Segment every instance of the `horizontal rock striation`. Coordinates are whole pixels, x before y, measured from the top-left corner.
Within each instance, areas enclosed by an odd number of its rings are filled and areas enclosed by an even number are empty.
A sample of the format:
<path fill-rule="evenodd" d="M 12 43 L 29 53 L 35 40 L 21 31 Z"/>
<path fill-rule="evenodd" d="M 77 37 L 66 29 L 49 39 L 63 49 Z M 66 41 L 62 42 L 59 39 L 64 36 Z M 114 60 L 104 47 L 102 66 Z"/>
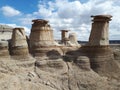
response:
<path fill-rule="evenodd" d="M 59 49 L 58 45 L 54 40 L 53 35 L 53 31 L 48 23 L 48 21 L 40 19 L 36 19 L 38 20 L 33 20 L 33 21 L 30 37 L 30 51 L 33 56 L 40 56 L 38 57 L 42 56 L 46 56 L 48 52 L 52 50 L 56 50 L 56 51 L 61 53 L 60 49 Z"/>
<path fill-rule="evenodd" d="M 28 46 L 26 38 L 25 32 L 23 28 L 14 28 L 13 31 L 12 38 L 10 44 L 10 52 L 12 56 L 20 56 L 22 59 L 23 56 L 27 56 L 29 53 Z"/>
<path fill-rule="evenodd" d="M 9 50 L 8 42 L 6 41 L 0 41 L 0 58 L 8 58 L 9 56 L 9 51 L 8 48 Z"/>
<path fill-rule="evenodd" d="M 5 32 L 9 32 L 13 34 L 11 36 L 9 33 L 9 38 L 2 37 L 3 33 L 2 33 L 5 29 L 0 26 L 0 33 L 2 36 L 0 36 L 0 90 L 119 90 L 120 88 L 120 57 L 119 52 L 120 54 L 120 49 L 119 45 L 114 47 L 110 48 L 109 44 L 108 33 L 109 28 L 108 28 L 111 17 L 110 15 L 95 15 L 97 16 L 92 16 L 93 18 L 92 28 L 90 36 L 89 41 L 86 45 L 80 46 L 77 41 L 77 38 L 75 33 L 71 33 L 68 37 L 67 34 L 68 30 L 62 30 L 62 39 L 60 44 L 59 44 L 54 40 L 53 35 L 53 31 L 50 26 L 46 20 L 40 19 L 33 20 L 32 28 L 31 29 L 30 38 L 28 37 L 26 38 L 25 32 L 23 28 L 15 28 L 11 31 L 13 32 L 5 30 L 4 34 L 7 35 L 7 33 Z M 30 50 L 30 55 L 29 53 Z"/>

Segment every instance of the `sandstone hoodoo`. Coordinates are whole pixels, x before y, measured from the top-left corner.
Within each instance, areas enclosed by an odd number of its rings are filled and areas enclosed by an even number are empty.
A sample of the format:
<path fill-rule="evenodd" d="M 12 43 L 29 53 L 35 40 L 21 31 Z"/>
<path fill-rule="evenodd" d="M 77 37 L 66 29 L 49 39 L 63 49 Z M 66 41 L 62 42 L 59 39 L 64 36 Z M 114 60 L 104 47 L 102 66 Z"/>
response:
<path fill-rule="evenodd" d="M 92 22 L 93 20 L 92 27 L 92 28 L 89 40 L 89 45 L 94 46 L 100 46 L 105 45 L 109 45 L 109 38 L 108 34 L 109 28 L 109 21 L 110 21 L 112 16 L 110 15 L 98 15 L 94 16 L 90 16 L 93 18 Z"/>
<path fill-rule="evenodd" d="M 109 70 L 107 69 L 111 69 L 107 67 L 109 67 L 110 63 L 113 58 L 112 52 L 109 45 L 108 33 L 109 27 L 109 21 L 110 21 L 112 16 L 110 15 L 95 15 L 97 16 L 92 16 L 93 20 L 91 32 L 88 44 L 85 46 L 81 48 L 83 49 L 82 52 L 83 52 L 90 58 L 91 66 L 94 71 L 99 72 L 104 72 L 108 71 L 109 73 Z"/>
<path fill-rule="evenodd" d="M 5 25 L 0 25 L 0 57 L 5 57 L 3 58 L 8 57 L 9 57 L 9 50 L 8 52 L 9 46 L 9 41 L 11 38 L 12 34 L 12 30 L 13 28 L 9 26 Z"/>
<path fill-rule="evenodd" d="M 76 33 L 70 33 L 68 38 L 69 38 L 70 41 L 72 46 L 75 46 L 80 47 L 80 45 L 77 41 L 77 38 Z"/>
<path fill-rule="evenodd" d="M 79 43 L 78 45 L 76 34 L 74 33 L 70 33 L 68 37 L 68 32 L 71 30 L 61 30 L 61 43 L 66 46 L 71 47 L 75 47 L 75 46 L 79 47 L 80 45 Z"/>
<path fill-rule="evenodd" d="M 57 50 L 58 49 L 57 45 L 58 45 L 54 40 L 53 35 L 53 31 L 48 23 L 48 21 L 40 19 L 37 19 L 32 21 L 33 22 L 31 31 L 30 36 L 30 52 L 31 52 L 33 56 L 43 56 L 47 54 L 47 52 L 51 51 L 52 50 Z"/>
<path fill-rule="evenodd" d="M 70 30 L 61 30 L 61 40 L 62 44 L 66 45 L 67 46 L 69 44 L 68 33 Z"/>
<path fill-rule="evenodd" d="M 28 46 L 25 33 L 24 28 L 14 28 L 13 31 L 12 37 L 10 45 L 10 49 L 11 55 L 14 55 L 12 56 L 16 55 L 20 56 L 19 55 L 25 56 L 29 54 L 28 47 Z"/>

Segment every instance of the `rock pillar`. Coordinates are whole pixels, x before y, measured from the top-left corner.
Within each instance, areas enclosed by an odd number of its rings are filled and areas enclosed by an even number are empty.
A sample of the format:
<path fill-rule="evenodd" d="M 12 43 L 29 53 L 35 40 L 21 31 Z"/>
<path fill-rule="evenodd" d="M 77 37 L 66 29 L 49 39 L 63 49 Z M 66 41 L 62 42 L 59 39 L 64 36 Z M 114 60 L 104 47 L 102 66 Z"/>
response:
<path fill-rule="evenodd" d="M 61 30 L 61 39 L 64 44 L 65 41 L 68 37 L 68 31 L 70 30 Z"/>
<path fill-rule="evenodd" d="M 53 31 L 48 23 L 48 21 L 40 19 L 35 19 L 37 20 L 32 20 L 33 24 L 32 23 L 32 27 L 30 35 L 30 52 L 31 52 L 33 56 L 43 56 L 47 54 L 47 52 L 51 50 L 56 48 L 57 44 L 54 40 L 53 35 Z"/>
<path fill-rule="evenodd" d="M 69 30 L 61 30 L 61 40 L 62 44 L 64 44 L 66 46 L 71 46 L 71 44 L 68 38 L 68 31 L 71 31 Z"/>
<path fill-rule="evenodd" d="M 108 35 L 109 25 L 109 21 L 110 21 L 112 16 L 108 15 L 95 15 L 97 16 L 92 16 L 93 18 L 92 28 L 88 44 L 85 46 L 81 48 L 82 52 L 83 52 L 90 58 L 91 66 L 92 69 L 97 72 L 102 71 L 103 71 L 107 68 L 106 67 L 111 59 L 113 58 L 112 55 L 111 48 L 110 50 L 109 43 Z"/>
<path fill-rule="evenodd" d="M 77 41 L 77 38 L 75 33 L 70 33 L 69 35 L 69 39 L 73 47 L 74 46 L 80 47 L 80 45 Z"/>
<path fill-rule="evenodd" d="M 108 34 L 109 28 L 109 21 L 110 21 L 112 16 L 110 15 L 99 15 L 95 16 L 90 16 L 93 17 L 92 29 L 91 32 L 89 40 L 89 45 L 94 46 L 100 46 L 105 45 L 109 45 L 109 38 Z"/>
<path fill-rule="evenodd" d="M 23 28 L 14 28 L 13 30 L 12 37 L 11 41 L 10 46 L 11 55 L 14 56 L 22 56 L 20 55 L 24 56 L 28 55 L 29 51 L 28 50 L 28 44 L 27 44 L 25 32 Z"/>

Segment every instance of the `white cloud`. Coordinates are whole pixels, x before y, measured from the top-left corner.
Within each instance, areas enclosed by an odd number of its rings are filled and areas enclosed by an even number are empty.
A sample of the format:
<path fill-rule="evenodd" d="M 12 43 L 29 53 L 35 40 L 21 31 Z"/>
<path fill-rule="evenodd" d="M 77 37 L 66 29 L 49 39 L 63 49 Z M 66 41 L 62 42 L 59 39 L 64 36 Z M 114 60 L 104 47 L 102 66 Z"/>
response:
<path fill-rule="evenodd" d="M 10 17 L 17 16 L 15 15 L 20 15 L 21 13 L 21 12 L 17 10 L 12 7 L 8 6 L 3 6 L 1 9 L 1 10 L 3 14 L 4 15 Z"/>
<path fill-rule="evenodd" d="M 56 39 L 60 39 L 61 35 L 60 30 L 63 29 L 67 29 L 72 31 L 70 32 L 76 32 L 79 40 L 88 40 L 89 38 L 91 27 L 91 15 L 105 14 L 109 14 L 113 16 L 112 20 L 110 23 L 110 39 L 120 39 L 120 10 L 120 0 L 88 0 L 87 2 L 83 3 L 80 2 L 80 0 L 54 0 L 56 1 L 52 0 L 51 1 L 47 0 L 39 0 L 42 1 L 38 3 L 38 10 L 32 13 L 28 14 L 23 14 L 15 21 L 19 22 L 20 26 L 29 26 L 28 31 L 27 29 L 28 33 L 30 31 L 29 29 L 32 23 L 31 21 L 34 19 L 40 18 L 44 19 L 49 20 L 49 22 L 54 31 L 55 40 Z M 13 9 L 15 8 L 9 7 L 12 8 L 11 11 L 7 9 L 5 10 L 1 10 L 5 12 L 3 14 L 7 16 L 12 16 L 21 14 L 21 12 L 17 10 Z M 17 12 L 15 13 L 11 13 L 15 11 Z"/>
<path fill-rule="evenodd" d="M 25 31 L 28 36 L 30 33 L 30 28 L 29 28 L 25 26 L 21 26 L 14 24 L 5 24 L 14 28 L 24 28 Z"/>
<path fill-rule="evenodd" d="M 116 37 L 116 39 L 120 39 L 120 22 L 119 17 L 120 19 L 120 11 L 119 13 L 120 7 L 120 1 L 118 0 L 89 0 L 88 2 L 84 3 L 82 3 L 78 0 L 69 1 L 69 0 L 57 0 L 53 2 L 52 1 L 44 2 L 46 4 L 43 4 L 39 3 L 39 10 L 35 13 L 39 13 L 37 17 L 41 17 L 40 16 L 44 19 L 46 19 L 50 21 L 50 24 L 55 31 L 54 35 L 56 39 L 57 37 L 58 39 L 58 30 L 65 29 L 71 29 L 71 31 L 74 31 L 79 34 L 78 35 L 79 40 L 88 40 L 90 34 L 91 26 L 91 15 L 106 14 L 111 14 L 113 16 L 112 20 L 110 24 L 110 39 L 112 39 Z M 117 32 L 119 35 L 115 36 Z M 60 38 L 60 33 L 59 36 Z"/>
<path fill-rule="evenodd" d="M 31 25 L 32 24 L 32 20 L 36 18 L 32 17 L 29 17 L 25 16 L 26 17 L 22 17 L 18 19 L 19 23 L 20 21 L 22 25 Z"/>

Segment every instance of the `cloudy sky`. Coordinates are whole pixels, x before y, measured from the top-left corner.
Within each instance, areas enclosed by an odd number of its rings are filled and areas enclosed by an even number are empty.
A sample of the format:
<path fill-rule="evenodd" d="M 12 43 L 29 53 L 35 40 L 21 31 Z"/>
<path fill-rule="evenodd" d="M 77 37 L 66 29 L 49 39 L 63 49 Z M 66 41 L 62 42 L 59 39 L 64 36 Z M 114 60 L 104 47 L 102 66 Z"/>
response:
<path fill-rule="evenodd" d="M 91 26 L 91 15 L 108 14 L 113 15 L 111 23 L 110 21 L 109 38 L 113 40 L 116 40 L 114 39 L 120 40 L 120 0 L 0 0 L 0 24 L 7 24 L 14 27 L 20 26 L 18 27 L 24 27 L 28 35 L 29 32 L 30 34 L 31 24 L 32 24 L 31 20 L 36 19 L 44 19 L 49 20 L 49 22 L 54 31 L 54 38 L 56 39 L 60 39 L 61 35 L 60 29 L 64 29 L 72 30 L 69 32 L 74 32 L 76 33 L 79 40 L 88 40 L 90 34 Z"/>

